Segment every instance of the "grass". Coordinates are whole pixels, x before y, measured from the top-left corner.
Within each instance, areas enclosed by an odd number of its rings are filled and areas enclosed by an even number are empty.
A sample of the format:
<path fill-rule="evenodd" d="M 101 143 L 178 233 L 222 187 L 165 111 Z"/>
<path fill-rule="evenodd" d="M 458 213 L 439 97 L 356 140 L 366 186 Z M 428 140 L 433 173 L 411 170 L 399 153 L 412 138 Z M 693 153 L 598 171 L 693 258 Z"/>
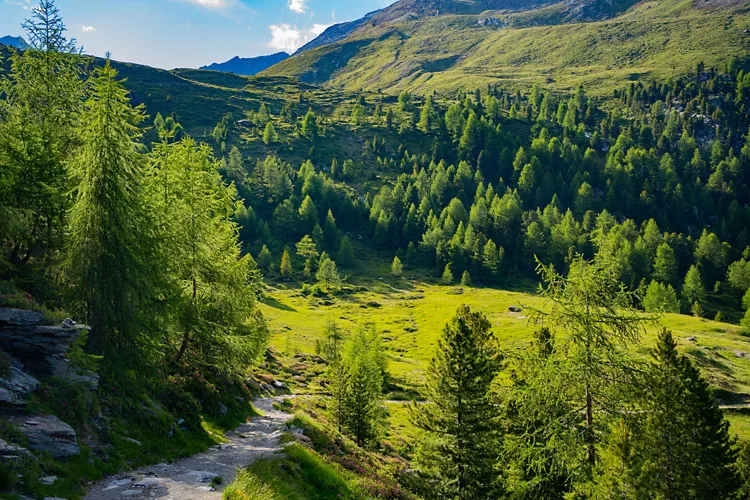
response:
<path fill-rule="evenodd" d="M 223 500 L 322 500 L 336 498 L 362 498 L 356 496 L 347 480 L 334 466 L 324 461 L 322 457 L 315 452 L 298 444 L 291 444 L 284 448 L 282 458 L 262 460 L 256 462 L 239 474 L 236 480 L 226 488 L 223 494 Z"/>
<path fill-rule="evenodd" d="M 367 258 L 368 267 L 348 271 L 352 292 L 331 300 L 323 300 L 304 296 L 296 285 L 277 283 L 270 286 L 267 300 L 261 306 L 272 330 L 271 345 L 279 353 L 290 358 L 296 353 L 314 353 L 316 339 L 321 339 L 327 322 L 334 319 L 346 331 L 353 331 L 360 324 L 374 322 L 382 336 L 389 360 L 393 382 L 386 400 L 415 399 L 445 323 L 452 317 L 459 305 L 466 304 L 486 314 L 503 349 L 508 352 L 524 349 L 529 343 L 534 327 L 528 316 L 530 308 L 544 308 L 544 302 L 534 291 L 533 284 L 521 281 L 513 285 L 514 290 L 480 287 L 443 286 L 413 271 L 407 271 L 407 277 L 397 279 L 389 276 L 388 259 Z M 750 392 L 750 338 L 741 335 L 739 326 L 677 314 L 666 314 L 659 319 L 658 324 L 649 325 L 641 343 L 634 348 L 641 356 L 648 356 L 649 350 L 655 343 L 657 333 L 664 326 L 672 331 L 682 352 L 689 356 L 723 398 L 745 400 Z M 408 423 L 405 403 L 390 402 L 387 406 L 391 412 L 391 433 L 388 437 L 398 449 L 406 448 L 413 435 Z M 732 416 L 733 430 L 750 439 L 750 427 L 742 425 L 742 420 Z M 311 382 L 305 387 L 296 387 L 296 392 L 325 393 L 324 389 Z M 520 314 L 509 311 L 509 306 L 522 306 Z"/>
<path fill-rule="evenodd" d="M 619 17 L 599 22 L 560 24 L 554 19 L 546 19 L 548 8 L 498 18 L 503 22 L 500 26 L 490 27 L 477 24 L 480 16 L 441 16 L 403 23 L 296 55 L 266 70 L 261 74 L 294 76 L 311 83 L 324 84 L 333 88 L 377 90 L 395 93 L 406 88 L 422 93 L 433 91 L 452 93 L 459 89 L 472 90 L 493 83 L 508 87 L 529 88 L 536 82 L 559 91 L 568 91 L 583 83 L 591 95 L 611 96 L 614 89 L 641 78 L 666 78 L 685 73 L 701 60 L 709 66 L 723 64 L 733 56 L 744 56 L 750 48 L 750 42 L 743 32 L 750 24 L 750 19 L 746 7 L 711 11 L 696 9 L 689 0 L 674 2 L 641 2 Z"/>

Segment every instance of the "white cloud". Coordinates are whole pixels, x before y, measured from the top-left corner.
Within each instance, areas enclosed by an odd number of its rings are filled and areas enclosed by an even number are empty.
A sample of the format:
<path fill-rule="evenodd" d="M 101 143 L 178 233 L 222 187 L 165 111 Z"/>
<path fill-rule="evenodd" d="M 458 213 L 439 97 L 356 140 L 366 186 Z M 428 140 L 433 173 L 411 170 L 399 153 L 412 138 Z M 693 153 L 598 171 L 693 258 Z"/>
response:
<path fill-rule="evenodd" d="M 4 0 L 5 4 L 16 5 L 21 7 L 25 10 L 29 10 L 31 7 L 31 0 Z"/>
<path fill-rule="evenodd" d="M 82 32 L 87 33 L 97 32 L 96 31 L 96 29 L 92 26 L 81 26 Z"/>
<path fill-rule="evenodd" d="M 288 0 L 288 5 L 290 10 L 299 14 L 304 14 L 307 10 L 306 0 Z"/>
<path fill-rule="evenodd" d="M 225 9 L 229 7 L 234 3 L 233 0 L 181 0 L 182 2 L 193 4 L 202 7 L 213 9 Z"/>
<path fill-rule="evenodd" d="M 313 24 L 311 27 L 300 29 L 295 25 L 294 26 L 284 23 L 281 24 L 268 26 L 271 32 L 271 39 L 267 45 L 274 49 L 291 53 L 295 51 L 300 47 L 318 36 L 330 26 L 325 24 Z"/>

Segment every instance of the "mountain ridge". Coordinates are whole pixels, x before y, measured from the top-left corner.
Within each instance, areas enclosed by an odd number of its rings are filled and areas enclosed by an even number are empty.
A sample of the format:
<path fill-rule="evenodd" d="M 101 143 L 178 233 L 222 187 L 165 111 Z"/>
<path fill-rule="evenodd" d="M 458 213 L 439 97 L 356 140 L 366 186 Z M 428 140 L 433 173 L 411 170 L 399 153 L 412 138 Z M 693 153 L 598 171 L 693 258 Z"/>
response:
<path fill-rule="evenodd" d="M 263 56 L 244 58 L 237 56 L 229 60 L 222 63 L 214 63 L 198 68 L 202 70 L 220 71 L 245 76 L 252 76 L 266 69 L 271 66 L 288 58 L 290 56 L 285 52 L 278 52 L 273 54 Z"/>
<path fill-rule="evenodd" d="M 30 47 L 23 37 L 19 36 L 13 36 L 7 35 L 0 38 L 0 44 L 8 46 L 17 48 L 22 50 L 26 50 Z"/>

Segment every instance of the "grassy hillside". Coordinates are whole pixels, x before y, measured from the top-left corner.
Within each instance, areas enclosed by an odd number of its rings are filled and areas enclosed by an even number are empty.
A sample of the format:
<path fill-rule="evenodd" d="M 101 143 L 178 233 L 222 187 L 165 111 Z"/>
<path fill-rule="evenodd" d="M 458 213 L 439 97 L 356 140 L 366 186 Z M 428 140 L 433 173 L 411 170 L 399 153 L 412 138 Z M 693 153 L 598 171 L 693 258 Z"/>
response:
<path fill-rule="evenodd" d="M 309 297 L 302 294 L 300 288 L 282 283 L 271 284 L 262 308 L 272 330 L 271 345 L 288 360 L 288 366 L 295 366 L 294 354 L 315 353 L 315 341 L 323 338 L 326 323 L 334 319 L 344 330 L 351 331 L 363 323 L 374 322 L 381 333 L 387 350 L 393 382 L 388 399 L 400 399 L 404 390 L 413 398 L 418 391 L 444 325 L 454 314 L 459 305 L 467 304 L 487 315 L 504 350 L 511 353 L 526 348 L 535 326 L 529 320 L 529 308 L 545 308 L 545 303 L 536 293 L 532 284 L 522 281 L 506 290 L 483 287 L 444 286 L 429 278 L 408 271 L 405 278 L 390 278 L 388 262 L 371 259 L 363 275 L 349 276 L 350 292 L 334 299 Z M 664 326 L 673 332 L 680 349 L 692 359 L 726 402 L 743 402 L 750 393 L 750 338 L 741 335 L 739 326 L 676 314 L 666 314 L 650 327 L 636 350 L 645 357 L 655 342 L 657 332 Z M 392 415 L 391 437 L 399 440 L 412 433 L 401 404 L 389 403 Z M 730 413 L 731 421 L 736 424 L 735 432 L 750 437 L 750 418 L 740 413 Z M 303 373 L 297 391 L 315 393 L 326 391 L 316 384 L 314 375 Z M 520 306 L 524 309 L 519 313 L 509 311 L 509 306 Z"/>
<path fill-rule="evenodd" d="M 299 54 L 268 69 L 262 74 L 294 76 L 311 83 L 322 83 L 336 88 L 397 91 L 408 88 L 421 92 L 434 90 L 444 92 L 481 87 L 491 83 L 528 88 L 536 81 L 558 90 L 567 90 L 583 83 L 594 95 L 610 95 L 613 89 L 629 81 L 644 78 L 665 78 L 685 73 L 700 60 L 710 65 L 721 65 L 731 57 L 746 54 L 750 48 L 750 39 L 744 31 L 750 24 L 747 6 L 737 6 L 723 10 L 695 9 L 690 0 L 672 2 L 641 2 L 624 14 L 613 19 L 588 23 L 558 24 L 561 9 L 549 8 L 509 15 L 495 14 L 493 22 L 487 22 L 486 17 L 469 15 L 443 16 L 403 23 Z"/>

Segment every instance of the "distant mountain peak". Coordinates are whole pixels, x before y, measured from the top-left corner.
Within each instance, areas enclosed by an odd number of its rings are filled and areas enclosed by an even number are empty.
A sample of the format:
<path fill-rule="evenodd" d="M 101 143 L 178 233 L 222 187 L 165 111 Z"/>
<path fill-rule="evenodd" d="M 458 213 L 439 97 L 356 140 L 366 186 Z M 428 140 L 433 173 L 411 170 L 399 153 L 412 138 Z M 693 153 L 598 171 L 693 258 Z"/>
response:
<path fill-rule="evenodd" d="M 14 37 L 15 36 L 3 36 L 0 40 L 0 44 L 17 48 L 23 50 L 30 48 L 28 44 L 22 37 L 18 36 Z"/>
<path fill-rule="evenodd" d="M 290 56 L 285 52 L 278 52 L 278 53 L 262 56 L 247 58 L 243 58 L 236 56 L 222 63 L 214 63 L 200 68 L 200 69 L 218 71 L 236 74 L 246 76 L 251 76 L 270 67 L 275 64 L 288 58 Z"/>

